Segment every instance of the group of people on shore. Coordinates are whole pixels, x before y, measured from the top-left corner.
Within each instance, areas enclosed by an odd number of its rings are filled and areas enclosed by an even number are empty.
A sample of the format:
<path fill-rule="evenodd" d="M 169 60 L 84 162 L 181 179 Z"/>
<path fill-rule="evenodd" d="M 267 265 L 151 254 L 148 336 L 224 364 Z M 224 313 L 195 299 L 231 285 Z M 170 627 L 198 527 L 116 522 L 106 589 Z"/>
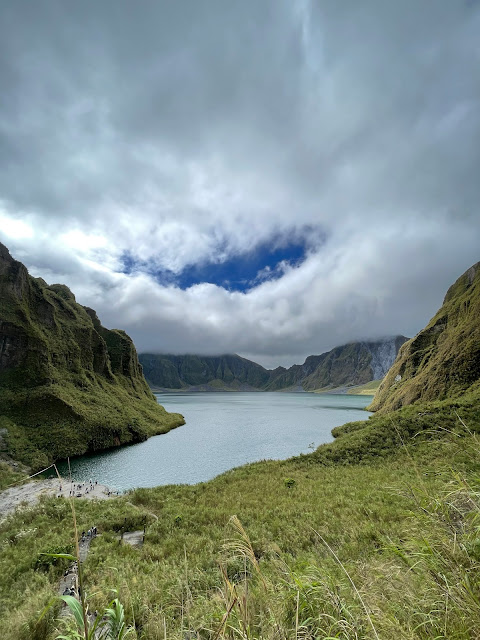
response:
<path fill-rule="evenodd" d="M 90 479 L 89 481 L 60 483 L 54 490 L 57 498 L 81 498 L 85 497 L 92 498 L 97 498 L 101 499 L 105 497 L 111 497 L 120 495 L 120 492 L 116 490 L 112 490 L 94 480 Z"/>
<path fill-rule="evenodd" d="M 64 487 L 62 483 L 59 484 L 57 498 L 63 497 L 67 497 L 66 489 L 69 485 L 68 497 L 82 497 L 86 496 L 90 493 L 95 493 L 96 488 L 102 489 L 102 486 L 98 486 L 98 480 L 91 480 L 89 481 L 67 483 L 64 492 Z"/>
<path fill-rule="evenodd" d="M 97 480 L 94 481 L 90 479 L 89 483 L 85 482 L 78 483 L 72 484 L 72 485 L 69 491 L 69 496 L 77 497 L 81 497 L 83 495 L 87 495 L 94 490 L 94 489 L 98 484 Z M 62 485 L 60 485 L 60 493 L 62 490 Z"/>

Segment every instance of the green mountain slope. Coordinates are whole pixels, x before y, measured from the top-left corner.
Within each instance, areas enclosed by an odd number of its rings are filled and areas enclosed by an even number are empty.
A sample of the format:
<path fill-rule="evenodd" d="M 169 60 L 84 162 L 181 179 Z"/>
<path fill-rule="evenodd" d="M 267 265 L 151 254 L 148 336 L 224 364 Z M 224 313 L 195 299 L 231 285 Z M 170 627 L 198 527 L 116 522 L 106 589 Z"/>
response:
<path fill-rule="evenodd" d="M 399 348 L 407 339 L 403 335 L 370 342 L 355 342 L 339 347 L 320 355 L 309 356 L 303 365 L 294 365 L 289 368 L 279 367 L 274 370 L 268 370 L 256 363 L 236 355 L 209 356 L 187 355 L 169 355 L 142 353 L 139 357 L 147 381 L 153 388 L 162 389 L 233 390 L 252 390 L 273 391 L 289 389 L 311 391 L 346 386 L 361 385 L 383 377 L 393 363 Z"/>
<path fill-rule="evenodd" d="M 216 389 L 247 390 L 254 390 L 262 388 L 268 383 L 271 373 L 260 365 L 236 355 L 209 356 L 187 355 L 161 355 L 144 353 L 139 356 L 147 382 L 154 388 L 181 389 L 210 386 L 212 390 Z"/>
<path fill-rule="evenodd" d="M 11 456 L 39 468 L 53 460 L 130 442 L 141 441 L 154 434 L 164 432 L 184 422 L 179 414 L 168 414 L 156 401 L 145 381 L 132 340 L 122 331 L 103 328 L 94 311 L 78 304 L 69 289 L 63 285 L 48 286 L 43 280 L 31 277 L 23 264 L 14 260 L 4 246 L 0 244 L 0 428 Z"/>
<path fill-rule="evenodd" d="M 477 388 L 480 375 L 480 263 L 476 263 L 451 286 L 446 295 L 442 306 L 426 327 L 413 338 L 404 344 L 388 374 L 380 386 L 369 409 L 376 411 L 386 412 L 414 403 L 458 397 L 469 389 L 473 391 Z"/>

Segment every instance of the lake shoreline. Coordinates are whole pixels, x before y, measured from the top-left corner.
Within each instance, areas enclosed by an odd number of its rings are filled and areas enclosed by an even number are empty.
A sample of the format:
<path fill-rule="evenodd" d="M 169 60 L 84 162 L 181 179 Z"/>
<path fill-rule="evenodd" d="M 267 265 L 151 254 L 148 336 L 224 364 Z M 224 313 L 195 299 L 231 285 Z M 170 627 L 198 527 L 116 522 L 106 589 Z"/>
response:
<path fill-rule="evenodd" d="M 76 487 L 81 484 L 79 481 L 71 482 L 60 482 L 57 477 L 48 479 L 32 480 L 23 484 L 17 483 L 18 486 L 13 486 L 5 489 L 0 492 L 0 521 L 1 521 L 19 508 L 35 506 L 42 497 L 70 498 L 72 490 L 76 499 L 99 500 L 111 499 L 117 496 L 117 492 L 102 484 L 94 484 L 91 489 L 88 480 L 80 490 Z"/>
<path fill-rule="evenodd" d="M 287 393 L 306 394 L 322 394 L 345 395 L 375 395 L 375 391 L 371 392 L 366 392 L 362 390 L 366 385 L 345 386 L 333 388 L 323 388 L 316 390 L 306 390 L 300 387 L 280 389 L 276 390 L 267 390 L 252 388 L 236 389 L 227 387 L 221 388 L 206 385 L 176 389 L 157 387 L 150 387 L 151 391 L 156 395 L 163 395 L 176 394 L 180 395 L 192 393 L 193 394 L 208 394 L 215 393 L 238 394 L 252 393 L 265 394 Z M 358 394 L 354 393 L 356 389 L 360 390 Z"/>
<path fill-rule="evenodd" d="M 183 413 L 187 424 L 158 438 L 152 438 L 134 445 L 77 457 L 70 459 L 72 478 L 96 477 L 107 485 L 114 486 L 123 491 L 140 487 L 146 488 L 174 484 L 194 484 L 207 481 L 231 469 L 262 460 L 285 460 L 293 456 L 309 453 L 320 445 L 333 440 L 332 429 L 351 421 L 368 419 L 369 414 L 365 409 L 371 398 L 345 394 L 279 392 L 265 393 L 191 393 L 155 394 L 167 411 Z M 63 475 L 68 476 L 68 469 L 65 462 L 59 462 L 57 466 Z"/>

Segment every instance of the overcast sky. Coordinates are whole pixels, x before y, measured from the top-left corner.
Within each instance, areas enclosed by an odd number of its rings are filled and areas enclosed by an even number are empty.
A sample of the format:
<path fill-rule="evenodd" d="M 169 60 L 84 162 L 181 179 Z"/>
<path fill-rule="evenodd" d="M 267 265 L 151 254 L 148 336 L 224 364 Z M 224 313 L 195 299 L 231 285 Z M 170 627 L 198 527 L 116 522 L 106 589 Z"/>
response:
<path fill-rule="evenodd" d="M 2 0 L 0 11 L 0 239 L 34 276 L 69 285 L 80 303 L 96 308 L 104 326 L 123 328 L 132 336 L 139 351 L 178 353 L 238 353 L 268 366 L 288 365 L 352 340 L 418 332 L 437 310 L 449 285 L 480 257 L 480 3 L 475 0 L 260 0 L 50 1 Z"/>

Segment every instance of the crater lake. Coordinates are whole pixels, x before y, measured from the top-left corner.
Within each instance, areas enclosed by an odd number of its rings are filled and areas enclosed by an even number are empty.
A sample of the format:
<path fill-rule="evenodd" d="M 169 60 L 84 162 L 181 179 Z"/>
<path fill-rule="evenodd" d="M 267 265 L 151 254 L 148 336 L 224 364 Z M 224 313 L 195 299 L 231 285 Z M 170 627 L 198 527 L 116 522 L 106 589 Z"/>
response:
<path fill-rule="evenodd" d="M 371 396 L 285 392 L 215 393 L 163 393 L 155 394 L 159 403 L 169 411 L 178 412 L 184 415 L 186 424 L 163 435 L 152 437 L 144 442 L 71 459 L 72 478 L 78 482 L 93 479 L 114 489 L 122 491 L 136 487 L 150 487 L 169 484 L 191 484 L 206 481 L 234 467 L 265 459 L 283 459 L 303 453 L 308 453 L 321 444 L 332 441 L 331 429 L 350 421 L 366 420 L 370 414 L 364 409 L 371 402 Z M 61 474 L 68 478 L 68 468 L 65 461 L 58 465 Z"/>

